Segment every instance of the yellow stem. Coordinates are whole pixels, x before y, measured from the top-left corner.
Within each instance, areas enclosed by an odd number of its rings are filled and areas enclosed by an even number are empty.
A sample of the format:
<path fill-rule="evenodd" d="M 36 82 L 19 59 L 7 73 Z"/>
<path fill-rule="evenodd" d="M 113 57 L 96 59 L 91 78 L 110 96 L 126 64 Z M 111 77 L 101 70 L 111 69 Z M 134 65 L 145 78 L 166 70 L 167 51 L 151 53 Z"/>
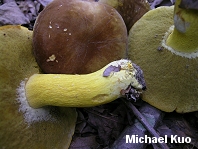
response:
<path fill-rule="evenodd" d="M 174 15 L 174 28 L 173 32 L 169 35 L 166 41 L 166 45 L 173 49 L 174 50 L 180 52 L 188 53 L 197 52 L 198 50 L 198 41 L 197 43 L 198 37 L 198 18 L 197 20 L 198 15 L 198 11 L 196 10 L 185 9 L 179 8 L 179 4 L 181 3 L 181 0 L 177 0 L 175 4 Z"/>
<path fill-rule="evenodd" d="M 110 102 L 116 99 L 121 96 L 120 91 L 127 88 L 131 83 L 135 88 L 140 88 L 142 87 L 135 78 L 135 70 L 132 65 L 131 61 L 125 59 L 125 63 L 121 66 L 121 70 L 118 72 L 113 72 L 107 77 L 103 77 L 103 73 L 106 68 L 110 65 L 115 65 L 111 63 L 100 70 L 90 74 L 82 75 L 77 75 L 55 74 L 35 74 L 29 78 L 26 84 L 25 91 L 26 89 L 26 97 L 31 107 L 37 108 L 48 105 L 70 107 L 87 107 L 94 106 Z M 118 62 L 117 60 L 113 63 Z"/>

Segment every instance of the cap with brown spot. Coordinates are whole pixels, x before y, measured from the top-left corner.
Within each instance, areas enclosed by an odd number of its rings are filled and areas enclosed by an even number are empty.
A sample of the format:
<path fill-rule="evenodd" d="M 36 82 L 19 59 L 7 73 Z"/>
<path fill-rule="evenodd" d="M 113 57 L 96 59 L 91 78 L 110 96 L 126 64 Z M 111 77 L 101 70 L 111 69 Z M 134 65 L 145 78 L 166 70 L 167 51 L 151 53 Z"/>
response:
<path fill-rule="evenodd" d="M 39 66 L 40 66 L 44 73 L 53 73 L 84 74 L 93 72 L 100 69 L 110 62 L 118 59 L 125 58 L 126 54 L 127 36 L 127 32 L 126 27 L 122 18 L 116 10 L 110 6 L 101 3 L 88 1 L 74 0 L 71 1 L 67 0 L 56 0 L 49 4 L 39 15 L 34 27 L 33 36 L 34 53 Z"/>

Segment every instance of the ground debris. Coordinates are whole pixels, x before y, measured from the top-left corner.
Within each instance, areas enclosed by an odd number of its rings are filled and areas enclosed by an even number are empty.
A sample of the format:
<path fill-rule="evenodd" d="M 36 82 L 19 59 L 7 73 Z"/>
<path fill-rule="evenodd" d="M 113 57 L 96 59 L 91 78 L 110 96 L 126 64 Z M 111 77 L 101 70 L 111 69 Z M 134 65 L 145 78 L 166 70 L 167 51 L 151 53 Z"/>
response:
<path fill-rule="evenodd" d="M 163 136 L 167 135 L 170 140 L 171 136 L 176 136 L 176 135 L 181 138 L 185 138 L 189 137 L 191 140 L 192 141 L 188 144 L 184 142 L 183 143 L 179 143 L 179 141 L 171 143 L 169 142 L 170 149 L 171 148 L 178 148 L 178 147 L 182 148 L 186 147 L 191 148 L 198 148 L 198 131 L 196 127 L 198 125 L 193 126 L 193 123 L 189 123 L 195 118 L 194 116 L 195 112 L 190 113 L 186 114 L 180 114 L 173 112 L 171 113 L 167 113 L 163 120 L 163 124 L 159 127 L 157 129 L 160 135 Z M 189 119 L 191 120 L 186 120 Z M 179 140 L 182 141 L 184 140 Z"/>
<path fill-rule="evenodd" d="M 175 0 L 148 0 L 148 1 L 150 5 L 151 9 L 154 9 L 160 6 L 170 6 L 174 4 L 175 2 Z"/>
<path fill-rule="evenodd" d="M 89 141 L 94 141 L 95 141 L 98 146 L 96 147 L 99 148 L 104 148 L 110 146 L 117 138 L 123 130 L 129 123 L 128 122 L 127 115 L 127 111 L 124 105 L 120 100 L 117 100 L 111 103 L 96 107 L 90 108 L 76 109 L 80 112 L 79 117 L 77 121 L 75 137 L 74 138 L 77 136 L 85 137 L 95 135 L 95 140 L 93 140 L 92 136 Z M 78 141 L 81 142 L 80 138 Z M 131 116 L 133 116 L 132 113 Z M 72 142 L 73 143 L 76 141 Z"/>
<path fill-rule="evenodd" d="M 53 0 L 25 0 L 27 1 L 19 0 L 3 0 L 5 1 L 1 1 L 0 6 L 0 26 L 7 25 L 23 25 L 30 28 L 31 30 L 33 27 L 33 25 L 40 11 L 42 11 L 43 8 Z"/>
<path fill-rule="evenodd" d="M 21 24 L 26 24 L 30 23 L 29 19 L 23 14 L 17 5 L 16 2 L 9 2 L 7 3 L 6 3 L 0 6 L 0 26 L 6 25 L 8 24 L 12 24 L 16 25 Z"/>

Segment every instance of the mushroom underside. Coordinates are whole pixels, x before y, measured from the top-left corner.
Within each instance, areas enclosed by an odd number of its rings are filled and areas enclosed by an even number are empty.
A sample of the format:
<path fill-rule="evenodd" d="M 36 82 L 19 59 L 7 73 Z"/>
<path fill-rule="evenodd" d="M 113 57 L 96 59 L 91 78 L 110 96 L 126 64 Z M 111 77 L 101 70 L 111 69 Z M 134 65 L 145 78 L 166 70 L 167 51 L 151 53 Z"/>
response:
<path fill-rule="evenodd" d="M 195 58 L 188 58 L 177 55 L 168 50 L 162 46 L 162 40 L 168 31 L 171 26 L 173 26 L 173 14 L 174 6 L 170 7 L 161 7 L 150 11 L 146 14 L 134 25 L 130 31 L 129 36 L 129 57 L 132 61 L 140 66 L 144 72 L 144 74 L 147 86 L 147 91 L 143 93 L 143 100 L 156 107 L 162 110 L 167 112 L 171 112 L 175 110 L 180 113 L 186 112 L 190 112 L 198 110 L 197 98 L 198 96 L 198 66 L 197 68 L 198 60 Z"/>
<path fill-rule="evenodd" d="M 32 51 L 32 32 L 23 27 L 19 26 L 11 26 L 6 26 L 0 27 L 0 54 L 1 52 L 0 61 L 0 114 L 0 146 L 4 148 L 16 148 L 20 149 L 27 148 L 40 148 L 45 149 L 62 148 L 69 147 L 70 142 L 75 128 L 76 117 L 76 113 L 75 109 L 67 108 L 53 108 L 49 107 L 45 109 L 35 110 L 20 102 L 25 100 L 24 95 L 21 91 L 21 86 L 26 79 L 35 73 L 39 73 L 39 68 L 33 56 Z"/>

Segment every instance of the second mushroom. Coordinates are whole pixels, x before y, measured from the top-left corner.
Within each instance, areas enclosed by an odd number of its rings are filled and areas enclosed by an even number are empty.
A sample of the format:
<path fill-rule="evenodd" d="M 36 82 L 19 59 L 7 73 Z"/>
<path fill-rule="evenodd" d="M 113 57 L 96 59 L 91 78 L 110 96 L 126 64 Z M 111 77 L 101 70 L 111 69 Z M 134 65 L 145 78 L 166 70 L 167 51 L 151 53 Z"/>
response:
<path fill-rule="evenodd" d="M 164 111 L 169 112 L 176 110 L 178 112 L 190 112 L 198 110 L 197 98 L 198 96 L 198 67 L 197 69 L 198 61 L 198 31 L 197 33 L 198 25 L 197 18 L 198 14 L 198 10 L 194 9 L 181 8 L 180 5 L 182 1 L 181 0 L 177 0 L 174 7 L 162 7 L 152 10 L 147 13 L 131 28 L 129 36 L 129 57 L 143 69 L 147 86 L 147 92 L 144 93 L 143 100 Z"/>

